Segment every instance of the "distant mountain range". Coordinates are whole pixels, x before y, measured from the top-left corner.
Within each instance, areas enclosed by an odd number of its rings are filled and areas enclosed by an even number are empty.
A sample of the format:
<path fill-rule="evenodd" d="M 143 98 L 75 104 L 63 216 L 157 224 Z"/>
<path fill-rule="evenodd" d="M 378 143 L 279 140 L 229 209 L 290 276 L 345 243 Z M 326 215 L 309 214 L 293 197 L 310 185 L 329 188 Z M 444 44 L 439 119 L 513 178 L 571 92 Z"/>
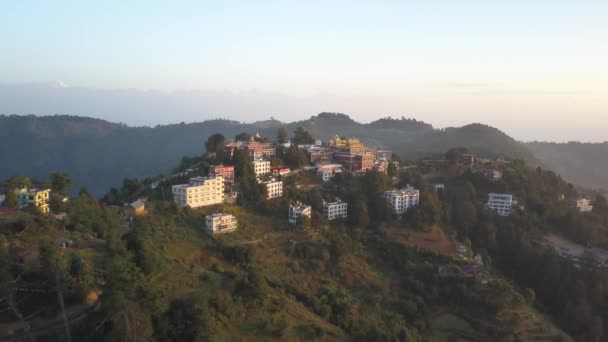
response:
<path fill-rule="evenodd" d="M 600 170 L 608 170 L 608 144 L 577 144 L 519 143 L 496 128 L 480 124 L 473 124 L 457 128 L 435 129 L 429 124 L 413 119 L 383 118 L 367 124 L 358 123 L 345 114 L 321 113 L 306 120 L 284 124 L 274 119 L 252 123 L 241 123 L 229 120 L 211 120 L 198 123 L 165 125 L 153 127 L 133 127 L 92 118 L 72 116 L 0 116 L 0 180 L 16 174 L 23 174 L 44 180 L 52 172 L 65 171 L 72 175 L 77 188 L 84 185 L 96 195 L 104 193 L 111 186 L 118 186 L 123 178 L 151 176 L 167 172 L 185 155 L 203 154 L 204 143 L 209 135 L 218 132 L 230 138 L 241 132 L 257 133 L 275 138 L 278 127 L 286 127 L 291 131 L 300 126 L 308 130 L 318 138 L 327 139 L 335 135 L 359 137 L 367 146 L 391 149 L 403 158 L 416 158 L 439 155 L 452 147 L 466 147 L 478 154 L 489 157 L 521 158 L 533 164 L 543 165 L 555 170 L 570 181 L 584 186 L 608 188 L 608 175 Z"/>

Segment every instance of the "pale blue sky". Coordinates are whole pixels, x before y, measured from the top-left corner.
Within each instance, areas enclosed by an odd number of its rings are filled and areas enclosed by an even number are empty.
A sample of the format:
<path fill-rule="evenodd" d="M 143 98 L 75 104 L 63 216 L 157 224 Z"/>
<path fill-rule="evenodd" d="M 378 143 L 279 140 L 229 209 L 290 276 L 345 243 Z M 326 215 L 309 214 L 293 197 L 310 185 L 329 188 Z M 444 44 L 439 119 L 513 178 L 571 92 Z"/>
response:
<path fill-rule="evenodd" d="M 71 87 L 173 91 L 186 90 L 236 92 L 258 91 L 265 96 L 285 96 L 299 99 L 332 96 L 342 100 L 328 101 L 329 108 L 319 105 L 310 110 L 348 112 L 360 120 L 369 121 L 380 115 L 410 115 L 440 126 L 461 124 L 476 121 L 494 125 L 521 139 L 534 138 L 517 120 L 528 119 L 534 126 L 552 119 L 554 133 L 546 133 L 549 140 L 608 140 L 608 80 L 608 1 L 340 1 L 35 1 L 19 0 L 0 3 L 0 84 L 42 83 L 67 85 Z M 277 108 L 277 112 L 268 113 L 286 121 L 315 114 L 296 108 Z M 219 113 L 239 118 L 265 116 L 254 108 L 248 117 L 247 108 L 231 108 Z M 168 121 L 163 118 L 149 118 L 150 122 L 130 122 L 151 124 Z M 568 125 L 574 119 L 583 120 L 575 131 Z M 96 116 L 95 108 L 87 108 L 86 112 Z M 0 113 L 12 110 L 0 107 Z"/>

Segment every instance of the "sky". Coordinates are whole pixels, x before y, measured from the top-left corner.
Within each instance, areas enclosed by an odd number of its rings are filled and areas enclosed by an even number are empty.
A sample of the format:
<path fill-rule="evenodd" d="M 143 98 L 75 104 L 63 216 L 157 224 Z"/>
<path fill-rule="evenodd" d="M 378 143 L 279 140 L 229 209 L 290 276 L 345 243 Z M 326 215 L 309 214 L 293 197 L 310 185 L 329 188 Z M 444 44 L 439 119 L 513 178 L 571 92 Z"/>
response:
<path fill-rule="evenodd" d="M 363 123 L 388 115 L 412 117 L 443 127 L 479 122 L 492 125 L 521 140 L 578 141 L 608 141 L 608 1 L 561 1 L 557 0 L 497 1 L 188 1 L 44 1 L 19 0 L 0 3 L 0 114 L 82 114 L 137 125 L 199 121 L 220 116 L 248 122 L 273 117 L 285 121 L 300 120 L 323 111 L 347 113 Z"/>

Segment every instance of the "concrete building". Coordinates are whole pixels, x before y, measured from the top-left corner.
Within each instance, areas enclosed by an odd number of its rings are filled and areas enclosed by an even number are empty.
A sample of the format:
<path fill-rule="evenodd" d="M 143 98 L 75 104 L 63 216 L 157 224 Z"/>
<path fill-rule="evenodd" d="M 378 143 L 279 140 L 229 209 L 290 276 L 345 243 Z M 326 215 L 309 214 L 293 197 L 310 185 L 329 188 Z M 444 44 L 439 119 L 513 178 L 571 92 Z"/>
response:
<path fill-rule="evenodd" d="M 335 152 L 332 157 L 335 163 L 341 164 L 345 170 L 353 172 L 367 171 L 373 168 L 374 159 L 372 154 L 357 154 L 346 152 Z"/>
<path fill-rule="evenodd" d="M 15 193 L 16 193 L 19 199 L 19 203 L 21 208 L 27 207 L 29 205 L 36 207 L 40 212 L 45 213 L 49 213 L 50 211 L 49 203 L 51 190 L 49 189 L 24 188 L 15 189 Z"/>
<path fill-rule="evenodd" d="M 329 181 L 335 174 L 343 172 L 342 171 L 342 165 L 340 164 L 327 164 L 323 165 L 320 165 L 317 170 L 317 173 L 321 176 L 323 181 Z"/>
<path fill-rule="evenodd" d="M 234 173 L 235 175 L 234 166 L 232 165 L 225 165 L 221 164 L 219 165 L 211 166 L 209 170 L 209 175 L 216 176 L 222 176 L 226 182 L 234 182 Z"/>
<path fill-rule="evenodd" d="M 439 191 L 441 189 L 445 189 L 445 185 L 442 183 L 433 183 L 432 185 L 435 191 Z"/>
<path fill-rule="evenodd" d="M 289 211 L 288 219 L 290 223 L 295 225 L 297 223 L 298 219 L 302 217 L 306 217 L 310 218 L 311 216 L 311 206 L 302 204 L 303 203 L 296 203 L 298 204 L 294 206 L 290 206 Z"/>
<path fill-rule="evenodd" d="M 593 209 L 593 205 L 592 207 L 591 202 L 589 199 L 582 197 L 578 197 L 576 198 L 571 198 L 569 201 L 570 206 L 577 209 L 582 213 L 591 212 Z"/>
<path fill-rule="evenodd" d="M 305 150 L 305 152 L 310 162 L 314 164 L 322 164 L 331 162 L 334 151 L 331 149 L 319 146 L 313 146 Z"/>
<path fill-rule="evenodd" d="M 269 199 L 280 197 L 283 195 L 283 182 L 281 181 L 273 180 L 266 182 L 261 183 L 265 186 L 266 194 L 266 198 Z"/>
<path fill-rule="evenodd" d="M 261 176 L 269 174 L 271 172 L 270 161 L 259 159 L 257 159 L 253 161 L 253 166 L 256 177 L 261 177 Z"/>
<path fill-rule="evenodd" d="M 498 213 L 499 216 L 509 216 L 511 212 L 512 208 L 513 201 L 513 197 L 511 194 L 507 194 L 490 193 L 488 196 L 487 208 L 494 210 Z"/>
<path fill-rule="evenodd" d="M 348 214 L 347 211 L 347 203 L 343 202 L 339 199 L 336 199 L 336 201 L 330 203 L 323 201 L 323 214 L 328 220 L 332 220 L 342 218 L 346 218 Z"/>
<path fill-rule="evenodd" d="M 384 198 L 388 200 L 395 214 L 400 215 L 406 212 L 410 207 L 414 207 L 419 205 L 419 199 L 420 195 L 419 190 L 412 187 L 408 185 L 408 186 L 404 188 L 399 190 L 395 189 L 390 191 L 384 191 Z"/>
<path fill-rule="evenodd" d="M 205 218 L 206 227 L 208 231 L 214 234 L 217 233 L 224 233 L 231 232 L 237 230 L 238 226 L 238 221 L 233 215 L 222 213 L 215 213 L 217 214 L 207 215 Z"/>
<path fill-rule="evenodd" d="M 188 184 L 172 185 L 172 192 L 174 200 L 178 205 L 187 206 L 194 208 L 222 203 L 224 198 L 224 178 L 221 176 L 210 176 L 206 177 L 199 177 L 191 178 Z"/>

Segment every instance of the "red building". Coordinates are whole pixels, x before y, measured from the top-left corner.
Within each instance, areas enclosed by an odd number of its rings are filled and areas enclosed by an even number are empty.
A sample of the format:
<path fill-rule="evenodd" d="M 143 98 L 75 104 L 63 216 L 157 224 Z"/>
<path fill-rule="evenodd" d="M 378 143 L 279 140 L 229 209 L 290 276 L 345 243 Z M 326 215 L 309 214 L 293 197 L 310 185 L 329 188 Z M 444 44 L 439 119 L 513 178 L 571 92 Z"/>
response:
<path fill-rule="evenodd" d="M 226 181 L 230 182 L 234 182 L 234 166 L 232 165 L 227 165 L 219 164 L 221 165 L 211 166 L 209 171 L 209 175 L 218 175 L 223 177 Z"/>
<path fill-rule="evenodd" d="M 273 167 L 272 169 L 271 167 L 271 171 L 273 175 L 274 176 L 282 176 L 290 173 L 290 168 L 282 167 Z"/>

